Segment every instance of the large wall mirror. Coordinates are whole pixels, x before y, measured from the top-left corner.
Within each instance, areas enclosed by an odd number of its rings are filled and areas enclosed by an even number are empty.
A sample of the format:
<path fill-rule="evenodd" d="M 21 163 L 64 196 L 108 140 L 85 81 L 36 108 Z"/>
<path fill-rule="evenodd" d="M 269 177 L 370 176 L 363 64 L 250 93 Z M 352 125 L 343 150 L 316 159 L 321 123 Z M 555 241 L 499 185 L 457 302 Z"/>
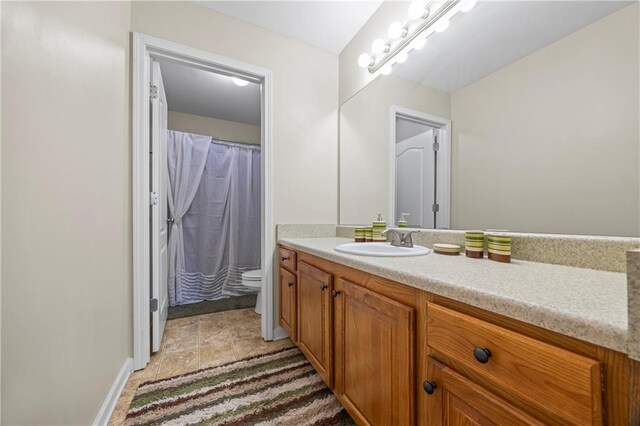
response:
<path fill-rule="evenodd" d="M 430 34 L 423 49 L 412 51 L 406 61 L 394 64 L 389 75 L 379 75 L 340 107 L 340 224 L 369 224 L 380 213 L 393 225 L 403 216 L 411 227 L 462 229 L 505 229 L 509 231 L 620 236 L 640 236 L 640 64 L 639 4 L 634 2 L 588 1 L 479 1 L 472 12 L 456 15 L 446 32 Z"/>

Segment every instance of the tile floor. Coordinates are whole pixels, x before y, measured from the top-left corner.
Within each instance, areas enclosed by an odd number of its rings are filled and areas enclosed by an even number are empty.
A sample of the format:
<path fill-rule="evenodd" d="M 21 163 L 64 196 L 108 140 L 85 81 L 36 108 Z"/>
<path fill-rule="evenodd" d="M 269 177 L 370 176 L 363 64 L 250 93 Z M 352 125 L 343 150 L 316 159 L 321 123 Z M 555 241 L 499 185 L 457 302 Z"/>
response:
<path fill-rule="evenodd" d="M 160 351 L 153 355 L 146 369 L 132 373 L 110 419 L 109 425 L 123 425 L 131 401 L 140 383 L 182 374 L 199 369 L 213 366 L 293 345 L 290 339 L 266 342 L 261 338 L 260 327 L 260 316 L 250 309 L 234 310 L 171 320 L 167 322 Z"/>

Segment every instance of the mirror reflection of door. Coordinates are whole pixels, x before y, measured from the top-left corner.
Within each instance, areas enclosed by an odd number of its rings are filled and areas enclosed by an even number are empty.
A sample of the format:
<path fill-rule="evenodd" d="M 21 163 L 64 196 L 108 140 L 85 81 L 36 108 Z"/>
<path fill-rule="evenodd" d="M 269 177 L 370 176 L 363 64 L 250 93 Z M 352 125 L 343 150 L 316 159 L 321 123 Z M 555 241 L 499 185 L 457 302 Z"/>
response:
<path fill-rule="evenodd" d="M 395 152 L 396 186 L 395 215 L 398 219 L 404 215 L 409 227 L 426 228 L 435 228 L 435 213 L 432 206 L 436 203 L 436 154 L 434 150 L 435 137 L 438 131 L 425 124 L 399 117 L 396 122 L 396 137 Z"/>

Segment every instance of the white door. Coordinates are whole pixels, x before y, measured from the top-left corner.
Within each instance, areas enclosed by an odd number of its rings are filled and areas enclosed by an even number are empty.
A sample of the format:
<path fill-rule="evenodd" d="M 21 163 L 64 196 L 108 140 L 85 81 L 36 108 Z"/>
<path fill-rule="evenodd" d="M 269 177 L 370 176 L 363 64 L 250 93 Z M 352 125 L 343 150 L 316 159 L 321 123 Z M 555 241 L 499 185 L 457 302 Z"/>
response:
<path fill-rule="evenodd" d="M 396 203 L 395 218 L 399 219 L 402 213 L 408 213 L 407 221 L 410 227 L 434 228 L 434 213 L 432 209 L 435 202 L 435 177 L 434 130 L 431 129 L 417 135 L 396 143 L 395 147 L 396 187 Z"/>
<path fill-rule="evenodd" d="M 151 107 L 151 192 L 152 199 L 151 214 L 151 291 L 152 323 L 152 352 L 159 351 L 168 313 L 168 260 L 167 187 L 168 183 L 167 158 L 167 122 L 168 108 L 159 63 L 153 60 L 150 80 L 152 84 Z"/>

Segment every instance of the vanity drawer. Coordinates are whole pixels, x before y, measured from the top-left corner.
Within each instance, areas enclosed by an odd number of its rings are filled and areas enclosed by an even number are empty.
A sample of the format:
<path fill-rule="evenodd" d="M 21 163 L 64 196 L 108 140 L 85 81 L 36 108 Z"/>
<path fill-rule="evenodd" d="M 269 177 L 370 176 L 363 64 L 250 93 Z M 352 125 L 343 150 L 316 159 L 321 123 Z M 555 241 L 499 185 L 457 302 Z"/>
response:
<path fill-rule="evenodd" d="M 453 368 L 481 379 L 488 389 L 499 389 L 541 412 L 548 414 L 559 423 L 602 425 L 602 371 L 600 362 L 551 345 L 518 333 L 430 302 L 427 311 L 427 343 L 429 348 L 444 356 L 444 361 Z"/>
<path fill-rule="evenodd" d="M 296 252 L 282 247 L 279 247 L 279 258 L 280 266 L 285 268 L 292 272 L 296 272 L 297 268 L 296 256 Z"/>

